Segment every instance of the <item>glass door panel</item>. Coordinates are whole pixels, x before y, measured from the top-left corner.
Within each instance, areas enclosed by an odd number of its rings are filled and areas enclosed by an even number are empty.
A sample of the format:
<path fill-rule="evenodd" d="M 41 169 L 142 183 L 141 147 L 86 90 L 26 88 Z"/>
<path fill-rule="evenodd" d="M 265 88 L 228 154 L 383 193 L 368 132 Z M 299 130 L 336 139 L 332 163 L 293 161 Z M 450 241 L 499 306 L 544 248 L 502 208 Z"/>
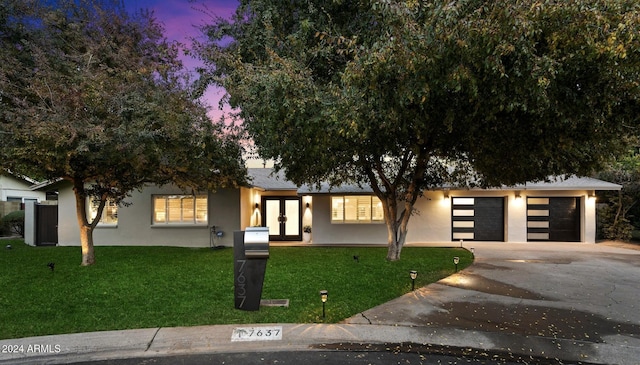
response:
<path fill-rule="evenodd" d="M 281 232 L 279 218 L 280 220 L 280 204 L 279 200 L 266 200 L 265 211 L 265 215 L 266 225 L 269 229 L 269 236 L 280 236 Z"/>
<path fill-rule="evenodd" d="M 300 236 L 300 219 L 299 221 L 300 213 L 300 203 L 298 199 L 294 200 L 287 199 L 285 202 L 285 215 L 287 219 L 284 223 L 285 227 L 285 236 Z"/>

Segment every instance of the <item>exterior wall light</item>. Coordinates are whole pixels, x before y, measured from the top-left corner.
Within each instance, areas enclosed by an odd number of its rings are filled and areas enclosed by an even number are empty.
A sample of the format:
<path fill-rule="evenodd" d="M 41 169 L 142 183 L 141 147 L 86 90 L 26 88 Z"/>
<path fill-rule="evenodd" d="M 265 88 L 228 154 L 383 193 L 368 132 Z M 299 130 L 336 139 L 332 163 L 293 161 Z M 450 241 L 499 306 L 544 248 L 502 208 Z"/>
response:
<path fill-rule="evenodd" d="M 417 272 L 418 271 L 412 270 L 410 272 L 410 277 L 412 281 L 412 291 L 416 290 L 415 289 L 415 281 L 417 277 Z"/>
<path fill-rule="evenodd" d="M 328 291 L 326 290 L 321 290 L 320 293 L 320 295 L 322 303 L 322 317 L 325 318 L 325 304 L 328 298 Z"/>
<path fill-rule="evenodd" d="M 454 257 L 453 260 L 455 267 L 455 271 L 457 274 L 459 261 L 460 260 L 459 257 Z"/>

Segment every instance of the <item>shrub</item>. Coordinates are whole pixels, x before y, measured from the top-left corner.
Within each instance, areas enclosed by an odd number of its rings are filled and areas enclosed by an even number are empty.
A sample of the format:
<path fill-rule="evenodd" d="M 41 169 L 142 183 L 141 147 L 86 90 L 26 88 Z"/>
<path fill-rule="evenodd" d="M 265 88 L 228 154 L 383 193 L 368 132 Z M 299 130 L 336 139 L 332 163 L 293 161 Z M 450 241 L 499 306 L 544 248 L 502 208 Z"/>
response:
<path fill-rule="evenodd" d="M 2 219 L 2 224 L 9 233 L 10 234 L 16 234 L 24 238 L 24 228 L 25 214 L 24 210 L 18 210 L 20 211 L 15 211 L 8 214 Z"/>
<path fill-rule="evenodd" d="M 607 205 L 598 206 L 597 215 L 597 236 L 604 239 L 613 240 L 630 241 L 632 237 L 633 225 L 625 218 L 621 218 L 615 219 L 615 214 L 614 207 Z"/>

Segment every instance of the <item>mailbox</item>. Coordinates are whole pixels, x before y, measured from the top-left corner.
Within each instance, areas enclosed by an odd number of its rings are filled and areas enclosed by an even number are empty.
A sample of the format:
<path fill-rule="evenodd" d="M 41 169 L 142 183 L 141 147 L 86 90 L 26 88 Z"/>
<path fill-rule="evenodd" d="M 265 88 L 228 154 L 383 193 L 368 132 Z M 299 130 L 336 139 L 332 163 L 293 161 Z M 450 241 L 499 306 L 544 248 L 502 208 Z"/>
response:
<path fill-rule="evenodd" d="M 247 227 L 244 233 L 244 246 L 246 259 L 265 259 L 269 257 L 269 231 L 268 227 Z"/>
<path fill-rule="evenodd" d="M 235 300 L 235 308 L 243 310 L 254 311 L 259 310 L 263 285 L 269 253 L 269 231 L 268 227 L 249 227 L 244 231 L 234 231 L 234 273 L 235 288 L 234 292 Z"/>

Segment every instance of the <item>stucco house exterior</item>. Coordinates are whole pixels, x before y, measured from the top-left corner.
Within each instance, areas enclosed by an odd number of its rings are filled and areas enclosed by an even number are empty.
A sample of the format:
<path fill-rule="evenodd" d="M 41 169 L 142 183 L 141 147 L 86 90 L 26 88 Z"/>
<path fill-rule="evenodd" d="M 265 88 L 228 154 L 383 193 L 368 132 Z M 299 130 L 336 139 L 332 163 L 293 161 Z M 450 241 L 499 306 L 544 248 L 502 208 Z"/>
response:
<path fill-rule="evenodd" d="M 14 202 L 25 203 L 31 201 L 38 202 L 46 200 L 46 193 L 43 191 L 33 190 L 31 187 L 37 182 L 27 177 L 18 175 L 6 171 L 0 170 L 0 201 L 7 202 Z"/>
<path fill-rule="evenodd" d="M 129 245 L 206 247 L 210 245 L 233 246 L 233 231 L 252 226 L 269 226 L 271 241 L 303 241 L 302 230 L 304 226 L 312 226 L 312 241 L 307 244 L 386 244 L 386 230 L 379 202 L 372 192 L 364 188 L 346 186 L 333 189 L 298 187 L 268 169 L 248 169 L 252 180 L 252 186 L 208 192 L 186 193 L 172 186 L 149 186 L 139 192 L 134 192 L 129 201 L 131 206 L 108 206 L 103 213 L 101 222 L 94 232 L 94 244 L 99 245 Z M 596 238 L 596 211 L 595 190 L 620 190 L 622 186 L 590 178 L 571 177 L 567 179 L 498 189 L 446 189 L 427 191 L 415 204 L 416 211 L 409 223 L 406 243 L 451 243 L 461 241 L 535 242 L 542 241 L 594 243 Z M 71 186 L 58 182 L 59 198 L 58 245 L 79 245 L 79 231 L 75 216 L 75 202 Z M 87 201 L 90 211 L 92 203 Z"/>

